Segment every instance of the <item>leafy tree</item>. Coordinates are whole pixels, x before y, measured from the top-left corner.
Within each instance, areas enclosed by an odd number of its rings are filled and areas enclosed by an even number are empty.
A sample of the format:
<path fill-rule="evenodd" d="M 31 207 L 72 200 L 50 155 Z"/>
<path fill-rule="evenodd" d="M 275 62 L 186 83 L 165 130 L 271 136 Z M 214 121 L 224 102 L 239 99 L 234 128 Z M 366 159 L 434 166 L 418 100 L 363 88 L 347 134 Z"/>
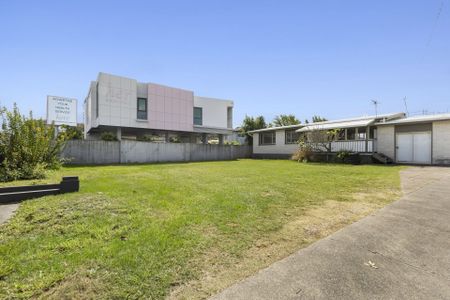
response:
<path fill-rule="evenodd" d="M 240 130 L 240 135 L 246 137 L 246 140 L 249 145 L 253 145 L 253 140 L 252 136 L 247 132 L 260 129 L 267 128 L 267 125 L 263 116 L 251 117 L 246 115 L 242 123 Z"/>
<path fill-rule="evenodd" d="M 118 140 L 115 134 L 111 132 L 107 131 L 103 132 L 102 132 L 100 136 L 101 140 L 106 141 L 116 141 Z"/>
<path fill-rule="evenodd" d="M 47 125 L 45 121 L 41 119 L 34 119 L 31 111 L 28 117 L 22 116 L 15 103 L 12 112 L 3 107 L 0 111 L 0 116 L 2 120 L 2 129 L 0 133 L 0 181 L 9 181 L 21 179 L 32 179 L 45 177 L 45 169 L 55 169 L 61 166 L 60 152 L 67 138 L 67 134 L 60 134 L 55 139 L 55 128 L 53 124 Z"/>
<path fill-rule="evenodd" d="M 61 125 L 61 129 L 62 133 L 66 135 L 67 139 L 69 139 L 80 140 L 84 138 L 84 133 L 83 135 L 84 127 L 83 125 L 71 126 L 65 125 Z"/>
<path fill-rule="evenodd" d="M 281 114 L 281 115 L 276 116 L 273 121 L 272 124 L 277 127 L 282 126 L 296 125 L 301 123 L 301 121 L 296 118 L 295 115 L 290 114 L 290 115 Z"/>
<path fill-rule="evenodd" d="M 316 115 L 315 114 L 312 118 L 312 122 L 314 123 L 328 121 L 326 118 Z"/>

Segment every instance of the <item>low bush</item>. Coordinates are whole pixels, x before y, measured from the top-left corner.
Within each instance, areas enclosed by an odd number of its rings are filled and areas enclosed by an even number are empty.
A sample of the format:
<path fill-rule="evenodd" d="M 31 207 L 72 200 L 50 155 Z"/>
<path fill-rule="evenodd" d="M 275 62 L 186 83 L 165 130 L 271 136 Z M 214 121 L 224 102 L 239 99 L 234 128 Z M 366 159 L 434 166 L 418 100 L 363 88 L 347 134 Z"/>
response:
<path fill-rule="evenodd" d="M 234 140 L 232 141 L 225 141 L 224 144 L 227 145 L 233 145 L 237 146 L 241 145 L 238 141 Z"/>
<path fill-rule="evenodd" d="M 350 156 L 351 152 L 347 150 L 341 150 L 336 154 L 337 158 L 338 158 L 343 161 Z"/>
<path fill-rule="evenodd" d="M 313 160 L 314 152 L 312 148 L 310 146 L 306 145 L 301 145 L 297 151 L 292 155 L 291 159 L 300 162 L 309 162 Z"/>
<path fill-rule="evenodd" d="M 118 140 L 115 134 L 111 132 L 102 132 L 100 138 L 102 139 L 100 140 L 107 141 L 116 141 Z"/>
<path fill-rule="evenodd" d="M 28 118 L 22 115 L 15 104 L 11 112 L 5 108 L 1 109 L 0 113 L 2 121 L 2 129 L 0 133 L 0 181 L 9 181 L 23 179 L 35 179 L 45 177 L 45 169 L 56 169 L 60 167 L 62 162 L 59 154 L 67 138 L 65 132 L 59 135 L 55 139 L 55 129 L 54 125 L 47 125 L 45 121 L 41 119 L 34 119 L 31 111 Z"/>

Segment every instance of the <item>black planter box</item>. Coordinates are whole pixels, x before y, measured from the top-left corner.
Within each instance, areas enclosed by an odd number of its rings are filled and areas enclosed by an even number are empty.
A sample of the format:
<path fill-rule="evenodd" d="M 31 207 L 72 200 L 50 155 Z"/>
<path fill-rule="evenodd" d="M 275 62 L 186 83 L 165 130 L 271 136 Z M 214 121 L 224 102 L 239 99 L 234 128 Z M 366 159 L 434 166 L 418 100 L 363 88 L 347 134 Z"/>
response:
<path fill-rule="evenodd" d="M 58 184 L 37 185 L 23 186 L 10 187 L 0 188 L 0 204 L 5 203 L 13 203 L 18 202 L 29 199 L 41 197 L 49 195 L 53 195 L 74 192 L 79 192 L 79 179 L 75 176 L 71 177 L 63 177 L 62 181 Z"/>

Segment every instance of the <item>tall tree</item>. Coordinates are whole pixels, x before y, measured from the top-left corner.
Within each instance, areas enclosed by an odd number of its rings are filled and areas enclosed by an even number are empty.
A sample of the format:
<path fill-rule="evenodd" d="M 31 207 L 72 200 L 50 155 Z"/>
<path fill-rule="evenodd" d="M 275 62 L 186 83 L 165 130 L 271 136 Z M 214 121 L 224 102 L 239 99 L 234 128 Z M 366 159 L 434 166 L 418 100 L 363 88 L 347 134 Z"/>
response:
<path fill-rule="evenodd" d="M 312 118 L 312 122 L 314 123 L 328 121 L 326 118 L 316 115 L 315 114 Z"/>
<path fill-rule="evenodd" d="M 294 116 L 296 115 L 290 114 L 291 115 L 279 114 L 281 115 L 277 115 L 272 122 L 272 125 L 276 127 L 283 126 L 296 125 L 302 123 Z"/>
<path fill-rule="evenodd" d="M 241 135 L 246 137 L 246 140 L 249 145 L 253 145 L 253 140 L 252 135 L 247 132 L 251 131 L 266 128 L 267 128 L 267 125 L 263 116 L 251 117 L 246 115 L 243 121 L 241 126 L 240 133 Z"/>

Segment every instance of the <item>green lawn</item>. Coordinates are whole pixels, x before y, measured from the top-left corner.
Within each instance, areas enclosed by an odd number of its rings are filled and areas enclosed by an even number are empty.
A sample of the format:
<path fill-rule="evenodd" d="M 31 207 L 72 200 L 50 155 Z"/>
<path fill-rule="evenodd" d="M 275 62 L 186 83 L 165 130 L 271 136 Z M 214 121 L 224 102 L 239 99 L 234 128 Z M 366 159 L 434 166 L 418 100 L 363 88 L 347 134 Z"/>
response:
<path fill-rule="evenodd" d="M 6 224 L 0 226 L 0 298 L 149 298 L 202 298 L 296 250 L 348 224 L 393 200 L 399 195 L 399 167 L 305 164 L 279 160 L 241 160 L 237 161 L 169 164 L 80 167 L 67 167 L 49 174 L 46 180 L 35 182 L 58 182 L 63 175 L 79 175 L 81 183 L 81 192 L 57 196 L 51 196 L 22 203 L 16 215 Z"/>

